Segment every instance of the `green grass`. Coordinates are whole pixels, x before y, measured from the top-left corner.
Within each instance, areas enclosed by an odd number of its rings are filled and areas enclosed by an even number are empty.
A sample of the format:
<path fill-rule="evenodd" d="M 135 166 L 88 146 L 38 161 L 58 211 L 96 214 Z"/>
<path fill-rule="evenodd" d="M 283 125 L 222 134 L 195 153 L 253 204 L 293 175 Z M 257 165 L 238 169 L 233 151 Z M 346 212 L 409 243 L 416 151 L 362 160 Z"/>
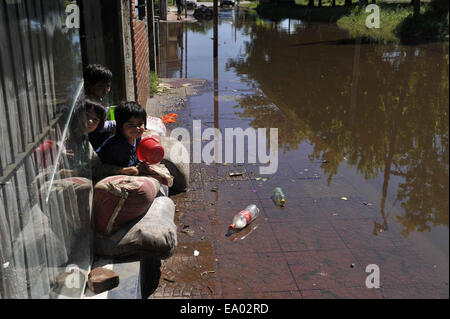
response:
<path fill-rule="evenodd" d="M 413 19 L 413 7 L 408 4 L 396 4 L 380 3 L 380 28 L 373 28 L 369 29 L 366 25 L 366 20 L 370 12 L 366 13 L 364 8 L 355 7 L 350 14 L 340 18 L 336 23 L 339 27 L 348 31 L 352 36 L 365 38 L 373 42 L 380 43 L 417 43 L 438 40 L 443 40 L 448 39 L 448 16 L 447 21 L 441 22 L 435 21 L 426 4 L 422 4 L 420 17 L 416 20 Z"/>
<path fill-rule="evenodd" d="M 259 3 L 259 1 L 253 1 L 249 3 L 241 4 L 239 5 L 240 7 L 245 8 L 252 10 L 254 10 L 258 7 Z"/>
<path fill-rule="evenodd" d="M 151 96 L 153 96 L 157 94 L 158 90 L 158 86 L 160 82 L 160 80 L 158 76 L 155 72 L 151 71 L 150 74 L 150 90 Z"/>
<path fill-rule="evenodd" d="M 337 21 L 337 25 L 341 28 L 349 31 L 352 36 L 366 37 L 376 42 L 389 43 L 400 42 L 400 40 L 396 34 L 395 31 L 399 24 L 413 12 L 412 6 L 398 5 L 385 6 L 381 5 L 380 8 L 380 28 L 367 28 L 366 24 L 366 20 L 370 13 L 367 13 L 364 8 L 355 7 L 350 14 L 341 18 Z"/>

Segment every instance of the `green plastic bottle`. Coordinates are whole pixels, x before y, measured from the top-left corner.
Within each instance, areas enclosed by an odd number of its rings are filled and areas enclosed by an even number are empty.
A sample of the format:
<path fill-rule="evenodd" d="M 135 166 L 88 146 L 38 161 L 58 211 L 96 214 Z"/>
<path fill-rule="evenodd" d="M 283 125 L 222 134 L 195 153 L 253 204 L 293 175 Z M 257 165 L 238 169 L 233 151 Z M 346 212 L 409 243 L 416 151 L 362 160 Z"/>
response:
<path fill-rule="evenodd" d="M 275 204 L 279 205 L 280 206 L 285 206 L 285 196 L 281 188 L 280 187 L 276 187 L 274 191 L 274 200 Z"/>

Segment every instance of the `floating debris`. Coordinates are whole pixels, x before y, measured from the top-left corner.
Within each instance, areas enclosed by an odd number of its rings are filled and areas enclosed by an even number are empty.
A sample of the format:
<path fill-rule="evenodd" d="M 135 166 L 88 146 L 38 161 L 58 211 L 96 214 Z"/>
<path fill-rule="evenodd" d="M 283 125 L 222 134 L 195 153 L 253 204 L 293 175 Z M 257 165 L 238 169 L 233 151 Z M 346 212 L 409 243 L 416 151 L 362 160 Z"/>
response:
<path fill-rule="evenodd" d="M 200 274 L 201 276 L 211 273 L 215 273 L 215 271 L 214 270 L 210 270 L 208 271 L 204 271 Z"/>
<path fill-rule="evenodd" d="M 347 201 L 348 199 L 349 198 L 342 196 L 344 197 L 339 198 L 342 200 Z"/>
<path fill-rule="evenodd" d="M 233 172 L 229 173 L 229 175 L 230 177 L 241 176 L 245 173 L 242 172 Z"/>
<path fill-rule="evenodd" d="M 194 250 L 194 256 L 199 256 L 200 252 L 198 250 Z"/>
<path fill-rule="evenodd" d="M 286 201 L 284 192 L 282 190 L 280 187 L 276 187 L 274 191 L 273 198 L 272 198 L 276 205 L 284 207 L 285 205 L 285 201 Z"/>
<path fill-rule="evenodd" d="M 349 265 L 351 266 L 349 267 L 354 268 L 355 266 L 355 264 L 353 263 Z"/>
<path fill-rule="evenodd" d="M 184 229 L 182 230 L 181 231 L 181 232 L 189 236 L 189 237 L 193 237 L 195 233 L 195 231 L 190 229 Z"/>
<path fill-rule="evenodd" d="M 363 205 L 367 206 L 371 206 L 374 204 L 367 202 L 363 202 Z"/>

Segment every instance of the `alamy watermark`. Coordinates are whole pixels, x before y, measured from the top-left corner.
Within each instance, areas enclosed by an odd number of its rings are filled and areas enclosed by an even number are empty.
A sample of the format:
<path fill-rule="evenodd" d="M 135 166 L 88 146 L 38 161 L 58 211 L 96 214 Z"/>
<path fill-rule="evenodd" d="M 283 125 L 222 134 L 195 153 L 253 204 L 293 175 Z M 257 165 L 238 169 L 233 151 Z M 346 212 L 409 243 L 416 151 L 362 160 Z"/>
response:
<path fill-rule="evenodd" d="M 66 27 L 69 29 L 76 28 L 80 28 L 80 9 L 78 5 L 76 4 L 68 4 L 66 7 L 65 12 L 67 15 L 65 22 Z"/>
<path fill-rule="evenodd" d="M 201 120 L 193 120 L 193 126 L 192 139 L 189 130 L 182 128 L 177 128 L 171 131 L 170 137 L 182 142 L 173 146 L 170 151 L 170 158 L 175 163 L 190 163 L 192 153 L 192 163 L 220 163 L 224 162 L 229 163 L 245 163 L 245 154 L 247 150 L 247 163 L 258 163 L 266 165 L 259 168 L 260 174 L 274 174 L 278 168 L 278 128 L 270 128 L 268 133 L 267 128 L 248 128 L 244 130 L 241 128 L 224 128 L 224 135 L 218 128 L 208 128 L 201 132 Z M 204 146 L 201 142 L 207 142 Z"/>
<path fill-rule="evenodd" d="M 380 9 L 378 5 L 374 4 L 369 4 L 365 9 L 366 14 L 367 13 L 371 13 L 366 17 L 365 23 L 367 28 L 371 29 L 376 28 L 380 28 Z"/>
<path fill-rule="evenodd" d="M 380 288 L 380 270 L 377 264 L 370 264 L 366 266 L 365 272 L 370 274 L 366 277 L 366 279 L 365 283 L 367 288 L 371 289 L 372 288 Z"/>

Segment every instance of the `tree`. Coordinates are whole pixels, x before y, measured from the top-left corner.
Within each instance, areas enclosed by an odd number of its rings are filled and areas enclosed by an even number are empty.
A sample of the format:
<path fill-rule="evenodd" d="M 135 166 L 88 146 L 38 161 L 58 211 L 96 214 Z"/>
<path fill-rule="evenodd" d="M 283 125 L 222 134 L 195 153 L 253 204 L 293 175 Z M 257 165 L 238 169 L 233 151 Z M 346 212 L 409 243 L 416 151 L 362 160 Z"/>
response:
<path fill-rule="evenodd" d="M 449 13 L 449 1 L 447 0 L 434 0 L 430 2 L 431 11 L 432 9 L 437 19 L 442 20 L 446 18 Z"/>
<path fill-rule="evenodd" d="M 420 13 L 420 0 L 412 0 L 413 8 L 413 15 L 416 20 L 419 17 Z"/>

